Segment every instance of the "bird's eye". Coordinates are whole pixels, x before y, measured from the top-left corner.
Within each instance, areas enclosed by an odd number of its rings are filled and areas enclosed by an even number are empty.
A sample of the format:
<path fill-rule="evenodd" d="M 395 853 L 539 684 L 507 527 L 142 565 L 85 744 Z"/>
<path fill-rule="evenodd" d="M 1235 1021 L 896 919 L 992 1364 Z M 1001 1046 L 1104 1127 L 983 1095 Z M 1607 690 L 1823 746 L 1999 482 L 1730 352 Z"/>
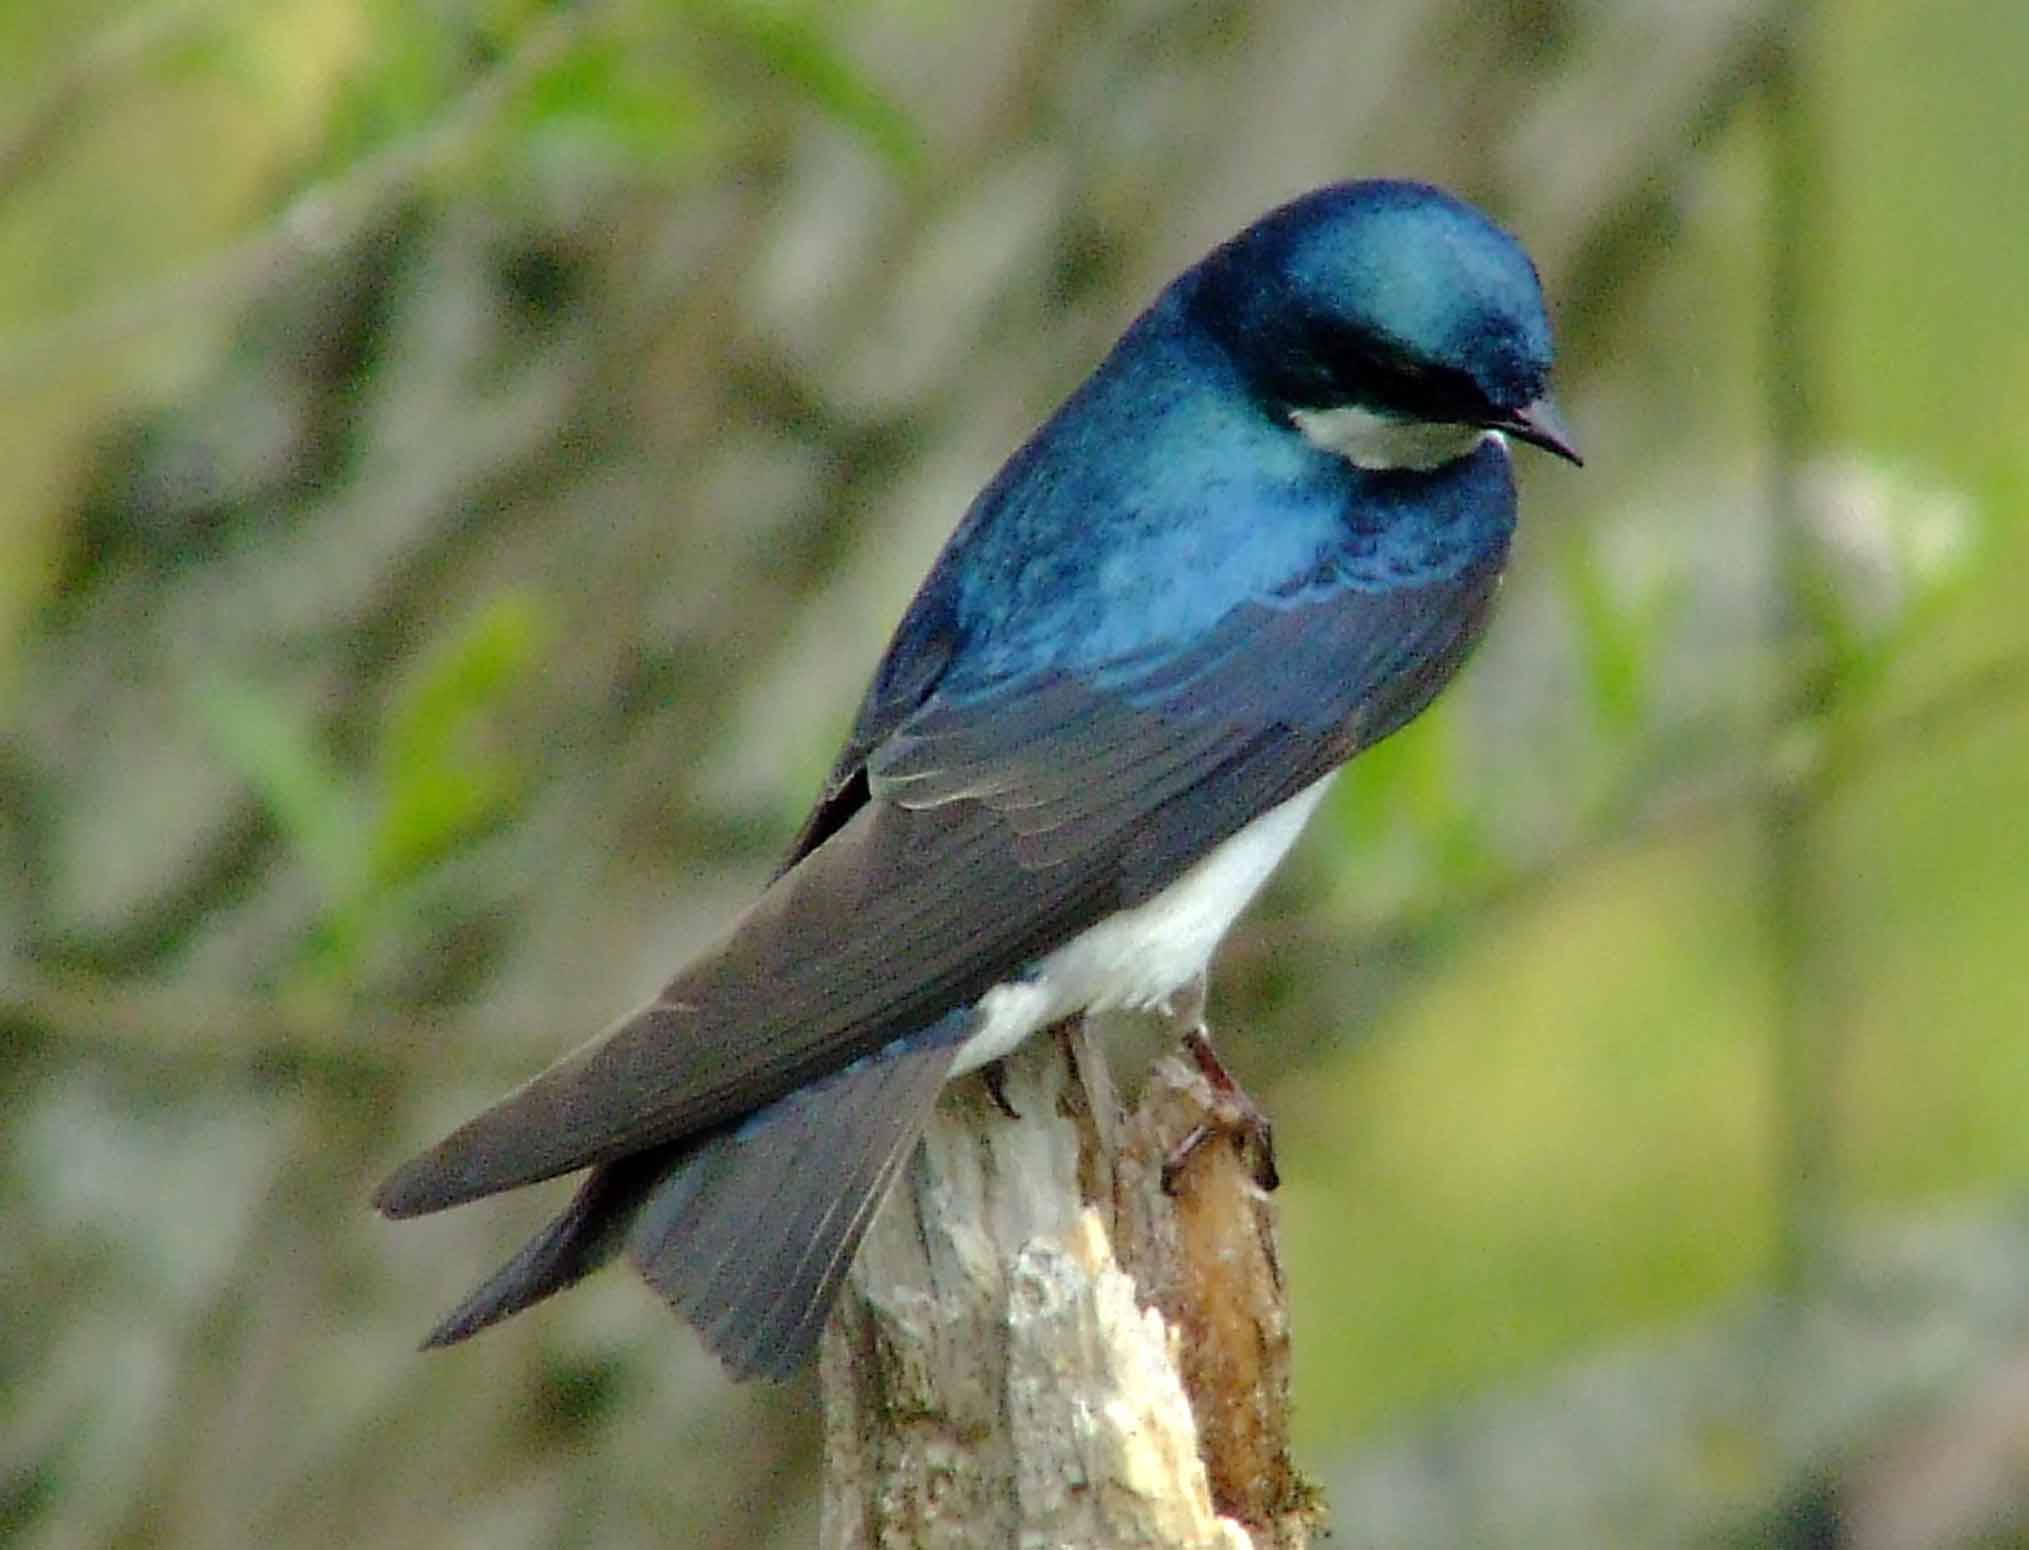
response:
<path fill-rule="evenodd" d="M 1469 374 L 1412 355 L 1388 342 L 1364 338 L 1338 356 L 1335 385 L 1349 400 L 1369 402 L 1407 418 L 1443 422 L 1474 423 L 1491 412 L 1484 394 Z"/>

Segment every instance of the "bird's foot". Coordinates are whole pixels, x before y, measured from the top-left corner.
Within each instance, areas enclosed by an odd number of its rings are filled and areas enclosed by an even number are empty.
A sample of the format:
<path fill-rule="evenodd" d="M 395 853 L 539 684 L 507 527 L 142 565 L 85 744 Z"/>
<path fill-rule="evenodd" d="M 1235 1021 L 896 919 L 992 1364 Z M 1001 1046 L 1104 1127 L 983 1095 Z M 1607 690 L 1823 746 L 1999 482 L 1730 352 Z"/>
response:
<path fill-rule="evenodd" d="M 1196 1125 L 1169 1152 L 1161 1169 L 1161 1184 L 1165 1193 L 1174 1194 L 1184 1166 L 1199 1149 L 1220 1135 L 1230 1136 L 1243 1156 L 1252 1154 L 1254 1182 L 1265 1191 L 1275 1190 L 1279 1184 L 1270 1120 L 1221 1063 L 1202 1022 L 1184 1034 L 1184 1046 L 1212 1089 L 1215 1102 L 1203 1121 Z"/>
<path fill-rule="evenodd" d="M 998 1109 L 1011 1121 L 1019 1121 L 1022 1117 L 1009 1100 L 1006 1090 L 1006 1072 L 1003 1060 L 995 1059 L 984 1064 L 980 1069 L 980 1075 L 989 1095 Z"/>

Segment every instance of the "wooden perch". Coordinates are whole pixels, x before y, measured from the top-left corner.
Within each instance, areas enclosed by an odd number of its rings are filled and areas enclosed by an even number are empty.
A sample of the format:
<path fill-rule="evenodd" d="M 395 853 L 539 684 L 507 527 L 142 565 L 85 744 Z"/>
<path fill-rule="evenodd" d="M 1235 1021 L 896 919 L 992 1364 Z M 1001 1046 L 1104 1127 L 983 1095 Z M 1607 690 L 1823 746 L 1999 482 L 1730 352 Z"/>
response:
<path fill-rule="evenodd" d="M 821 1350 L 827 1460 L 822 1541 L 827 1550 L 920 1550 L 937 1546 L 1186 1547 L 1293 1550 L 1306 1544 L 1317 1511 L 1288 1459 L 1288 1324 L 1271 1207 L 1240 1148 L 1221 1137 L 1191 1153 L 1169 1195 L 1160 1183 L 1165 1158 L 1221 1104 L 1197 1068 L 1174 1055 L 1160 1059 L 1131 1115 L 1117 1101 L 1098 1041 L 1079 1023 L 1019 1049 L 1004 1069 L 1009 1118 L 979 1081 L 960 1084 L 937 1109 L 923 1147 L 867 1236 Z"/>

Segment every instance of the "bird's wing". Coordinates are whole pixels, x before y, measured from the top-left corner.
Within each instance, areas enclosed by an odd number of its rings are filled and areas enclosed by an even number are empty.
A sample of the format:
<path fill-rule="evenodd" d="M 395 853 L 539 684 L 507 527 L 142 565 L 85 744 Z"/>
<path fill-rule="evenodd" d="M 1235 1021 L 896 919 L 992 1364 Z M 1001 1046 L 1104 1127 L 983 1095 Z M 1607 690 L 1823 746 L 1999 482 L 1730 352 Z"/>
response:
<path fill-rule="evenodd" d="M 975 686 L 934 684 L 829 794 L 864 794 L 734 925 L 644 1008 L 537 1077 L 390 1177 L 377 1199 L 390 1215 L 414 1215 L 714 1130 L 806 1083 L 935 1023 L 1112 911 L 1151 896 L 1215 846 L 1417 712 L 1476 642 L 1499 574 L 1496 556 L 1458 576 L 1367 593 L 1328 585 L 1239 605 L 1204 639 L 1079 672 L 1061 670 Z"/>
<path fill-rule="evenodd" d="M 1415 716 L 1450 677 L 1479 637 L 1498 578 L 1497 557 L 1455 578 L 1365 592 L 1329 585 L 1237 606 L 1204 639 L 1183 650 L 1157 648 L 1088 673 L 1048 672 L 978 693 L 942 687 L 880 743 L 865 761 L 872 799 L 924 813 L 953 804 L 977 804 L 1001 817 L 1021 869 L 1038 873 L 1098 856 L 1117 857 L 1119 905 L 1141 902 L 1223 839 Z"/>

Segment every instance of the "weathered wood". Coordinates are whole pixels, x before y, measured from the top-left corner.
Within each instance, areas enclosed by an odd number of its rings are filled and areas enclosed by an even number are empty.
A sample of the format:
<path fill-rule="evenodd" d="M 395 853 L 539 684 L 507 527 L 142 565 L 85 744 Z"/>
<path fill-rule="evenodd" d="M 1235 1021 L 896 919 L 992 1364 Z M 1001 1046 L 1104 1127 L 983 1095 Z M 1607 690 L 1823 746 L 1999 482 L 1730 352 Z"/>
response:
<path fill-rule="evenodd" d="M 1192 1153 L 1171 1196 L 1161 1186 L 1163 1159 L 1219 1105 L 1202 1074 L 1174 1056 L 1159 1061 L 1132 1113 L 1122 1113 L 1098 1041 L 1080 1024 L 1020 1050 L 1006 1065 L 1005 1093 L 1019 1119 L 1003 1114 L 980 1081 L 962 1084 L 941 1104 L 916 1160 L 867 1237 L 821 1351 L 827 1461 L 822 1542 L 830 1550 L 922 1550 L 936 1546 L 1299 1547 L 1307 1543 L 1314 1508 L 1288 1460 L 1288 1325 L 1271 1208 L 1238 1149 L 1219 1140 Z"/>

